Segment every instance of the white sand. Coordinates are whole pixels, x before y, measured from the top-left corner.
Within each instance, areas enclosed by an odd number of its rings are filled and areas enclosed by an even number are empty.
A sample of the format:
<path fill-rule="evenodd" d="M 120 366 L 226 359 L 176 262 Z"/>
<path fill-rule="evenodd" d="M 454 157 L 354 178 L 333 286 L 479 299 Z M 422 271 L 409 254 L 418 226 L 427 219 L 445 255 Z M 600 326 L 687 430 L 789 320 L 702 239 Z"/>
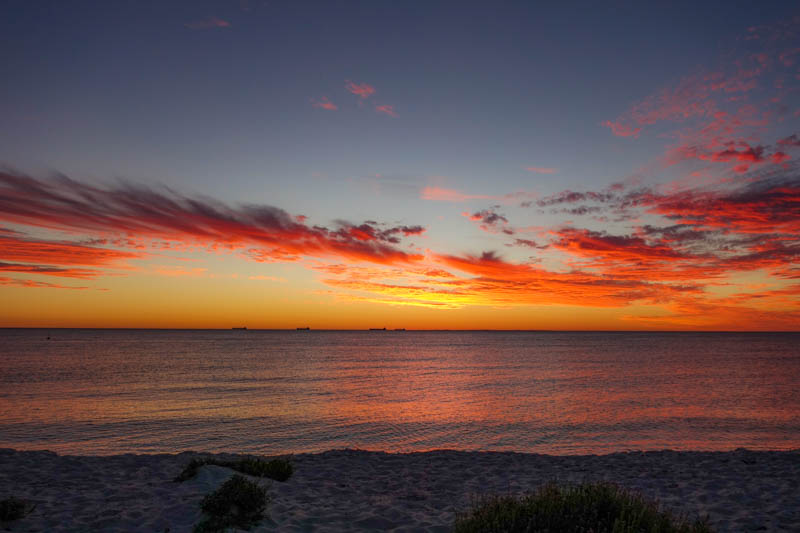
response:
<path fill-rule="evenodd" d="M 491 493 L 521 493 L 554 478 L 563 481 L 610 480 L 660 500 L 664 505 L 691 514 L 708 514 L 717 531 L 800 531 L 800 452 L 677 452 L 621 453 L 602 456 L 551 456 L 531 454 L 440 451 L 402 454 L 344 450 L 294 456 L 295 474 L 285 483 L 265 480 L 270 486 L 269 516 L 254 531 L 340 531 L 357 530 L 394 531 L 449 531 L 456 511 L 466 508 L 475 495 Z M 171 481 L 195 454 L 92 457 L 61 456 L 48 452 L 21 452 L 0 449 L 0 499 L 13 495 L 36 503 L 36 509 L 27 517 L 0 526 L 11 531 L 188 531 L 200 520 L 199 501 L 233 474 L 231 470 L 215 466 L 203 466 L 195 479 L 181 483 Z"/>

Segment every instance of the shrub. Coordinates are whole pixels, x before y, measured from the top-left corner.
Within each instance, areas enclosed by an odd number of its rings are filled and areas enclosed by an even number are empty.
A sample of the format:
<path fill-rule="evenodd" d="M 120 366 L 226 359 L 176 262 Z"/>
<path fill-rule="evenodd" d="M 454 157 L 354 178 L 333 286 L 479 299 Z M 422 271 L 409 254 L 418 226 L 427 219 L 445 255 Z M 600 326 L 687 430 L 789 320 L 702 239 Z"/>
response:
<path fill-rule="evenodd" d="M 259 477 L 266 477 L 281 482 L 288 480 L 291 476 L 293 472 L 293 467 L 291 463 L 288 459 L 282 458 L 268 460 L 261 458 L 245 458 L 232 461 L 227 461 L 210 457 L 205 458 L 197 458 L 193 459 L 185 466 L 183 470 L 174 480 L 176 482 L 181 482 L 195 477 L 200 467 L 207 465 L 213 465 L 230 468 L 247 475 Z"/>
<path fill-rule="evenodd" d="M 195 533 L 207 533 L 224 531 L 230 527 L 247 529 L 256 524 L 263 518 L 269 499 L 267 495 L 266 488 L 237 474 L 224 483 L 218 490 L 204 497 L 201 503 L 201 509 L 209 516 L 194 528 Z"/>
<path fill-rule="evenodd" d="M 281 482 L 288 480 L 291 476 L 293 472 L 293 466 L 289 460 L 281 458 L 267 461 L 259 458 L 246 458 L 238 461 L 230 467 L 245 474 L 260 477 L 264 477 Z"/>
<path fill-rule="evenodd" d="M 457 516 L 454 526 L 455 533 L 526 532 L 571 532 L 590 531 L 596 533 L 631 533 L 638 532 L 661 533 L 704 533 L 712 531 L 705 521 L 690 522 L 660 509 L 657 503 L 611 483 L 587 483 L 570 487 L 565 487 L 550 483 L 533 493 L 518 498 L 513 496 L 493 496 L 480 501 L 468 512 Z"/>

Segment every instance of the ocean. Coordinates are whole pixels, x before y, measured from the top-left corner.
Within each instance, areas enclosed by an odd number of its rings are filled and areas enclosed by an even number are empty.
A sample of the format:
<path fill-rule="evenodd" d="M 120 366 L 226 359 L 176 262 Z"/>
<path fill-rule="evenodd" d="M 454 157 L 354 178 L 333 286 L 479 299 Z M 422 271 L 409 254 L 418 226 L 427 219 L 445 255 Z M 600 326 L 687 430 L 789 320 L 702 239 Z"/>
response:
<path fill-rule="evenodd" d="M 482 331 L 337 331 L 0 329 L 0 447 L 87 455 L 193 451 L 281 454 L 344 448 L 391 451 L 460 450 L 503 450 L 556 454 L 596 454 L 633 450 L 783 450 L 800 448 L 800 333 L 512 332 Z"/>

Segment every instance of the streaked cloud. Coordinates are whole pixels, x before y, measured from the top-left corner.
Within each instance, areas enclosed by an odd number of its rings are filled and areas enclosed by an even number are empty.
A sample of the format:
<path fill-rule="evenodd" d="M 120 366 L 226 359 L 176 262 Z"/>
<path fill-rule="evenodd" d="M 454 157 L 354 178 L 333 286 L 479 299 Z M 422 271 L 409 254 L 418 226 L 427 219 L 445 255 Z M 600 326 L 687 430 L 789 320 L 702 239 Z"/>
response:
<path fill-rule="evenodd" d="M 332 229 L 317 225 L 309 226 L 303 217 L 296 217 L 279 208 L 266 205 L 248 204 L 232 207 L 208 198 L 189 198 L 169 190 L 156 191 L 148 188 L 126 184 L 113 188 L 97 187 L 62 176 L 51 180 L 42 180 L 15 173 L 0 172 L 0 221 L 54 230 L 102 236 L 112 235 L 179 243 L 183 245 L 205 246 L 209 250 L 246 250 L 256 256 L 278 261 L 293 260 L 303 256 L 342 257 L 350 260 L 381 263 L 412 262 L 419 259 L 418 255 L 401 250 L 394 246 L 402 236 L 418 235 L 425 229 L 420 226 L 388 226 L 374 222 L 354 225 L 340 220 Z"/>

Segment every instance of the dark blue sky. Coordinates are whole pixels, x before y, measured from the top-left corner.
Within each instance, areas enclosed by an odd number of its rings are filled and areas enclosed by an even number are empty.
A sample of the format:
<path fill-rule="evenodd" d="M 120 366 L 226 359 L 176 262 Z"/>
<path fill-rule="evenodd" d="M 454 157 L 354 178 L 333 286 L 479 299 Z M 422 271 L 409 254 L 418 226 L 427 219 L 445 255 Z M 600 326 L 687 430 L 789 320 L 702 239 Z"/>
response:
<path fill-rule="evenodd" d="M 623 176 L 653 155 L 640 145 L 623 160 L 606 155 L 624 147 L 599 124 L 622 113 L 634 101 L 718 60 L 733 49 L 747 27 L 783 20 L 796 10 L 794 2 L 615 4 L 370 2 L 40 2 L 6 1 L 0 23 L 5 82 L 0 89 L 0 111 L 7 126 L 0 134 L 0 161 L 27 170 L 57 170 L 105 180 L 117 176 L 170 184 L 235 199 L 268 185 L 281 201 L 302 203 L 284 185 L 324 174 L 341 187 L 345 180 L 377 174 L 404 179 L 443 176 L 450 187 L 471 189 L 508 184 L 503 193 L 529 187 L 531 176 L 519 170 L 527 165 L 561 168 L 565 183 L 600 182 Z M 365 110 L 343 87 L 346 79 L 377 88 Z M 334 114 L 310 106 L 310 99 L 324 96 L 340 107 Z M 393 105 L 398 118 L 367 112 L 381 103 Z M 213 17 L 230 24 L 226 27 L 201 27 Z"/>

